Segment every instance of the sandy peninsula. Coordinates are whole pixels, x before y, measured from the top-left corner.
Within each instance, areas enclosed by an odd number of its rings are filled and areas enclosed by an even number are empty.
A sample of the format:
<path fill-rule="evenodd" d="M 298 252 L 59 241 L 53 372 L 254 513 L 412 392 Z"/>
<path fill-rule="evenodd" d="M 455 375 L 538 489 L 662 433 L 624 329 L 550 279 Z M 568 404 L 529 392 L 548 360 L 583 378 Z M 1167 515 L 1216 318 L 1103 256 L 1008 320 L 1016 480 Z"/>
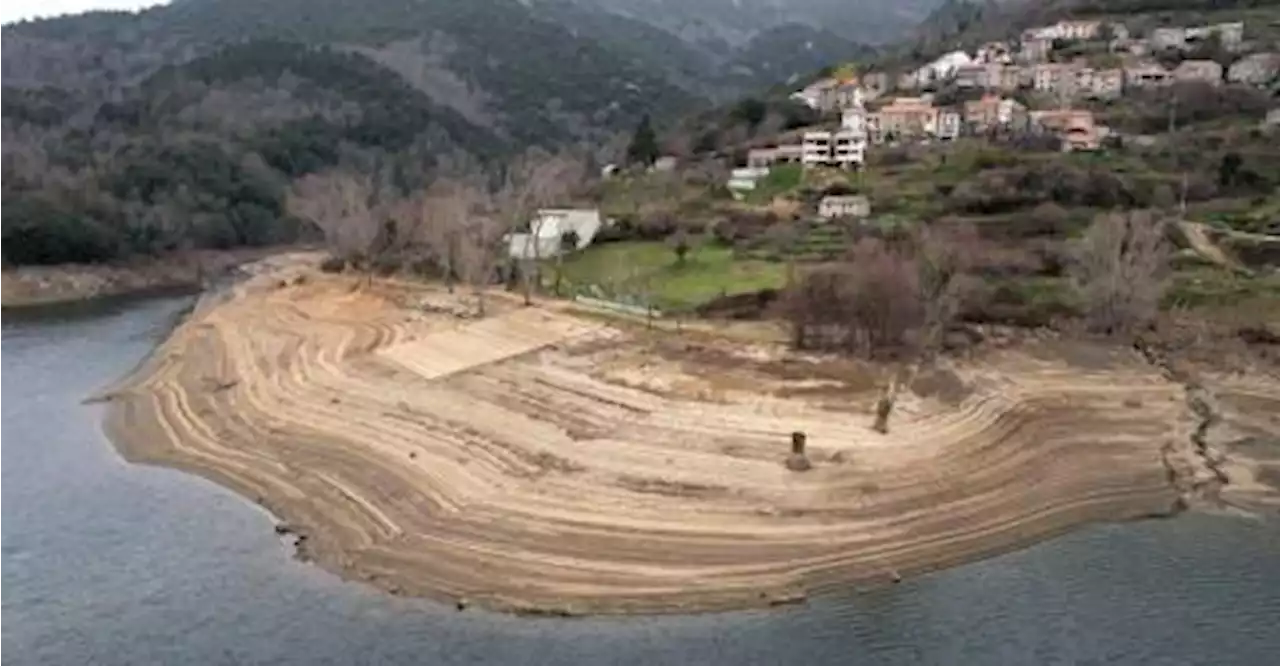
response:
<path fill-rule="evenodd" d="M 1169 514 L 1206 489 L 1227 484 L 1227 460 L 1214 460 L 1197 441 L 1205 419 L 1188 399 L 1188 389 L 1132 350 L 1092 349 L 1085 359 L 1048 348 L 992 349 L 921 374 L 899 398 L 888 435 L 869 428 L 882 376 L 858 362 L 792 356 L 776 344 L 731 342 L 705 332 L 663 333 L 609 322 L 550 302 L 528 308 L 495 295 L 486 318 L 461 317 L 444 289 L 320 273 L 299 262 L 280 261 L 218 298 L 206 298 L 134 374 L 106 393 L 108 434 L 129 460 L 186 469 L 231 487 L 277 514 L 301 555 L 328 569 L 390 591 L 497 609 L 557 614 L 704 611 L 792 602 L 837 586 L 880 583 L 1035 542 L 1087 522 Z M 1263 376 L 1234 376 L 1215 383 L 1217 410 L 1238 415 L 1232 427 L 1275 433 L 1280 383 Z M 812 470 L 794 473 L 784 466 L 793 430 L 807 433 Z M 1251 466 L 1237 462 L 1230 482 L 1267 490 Z"/>

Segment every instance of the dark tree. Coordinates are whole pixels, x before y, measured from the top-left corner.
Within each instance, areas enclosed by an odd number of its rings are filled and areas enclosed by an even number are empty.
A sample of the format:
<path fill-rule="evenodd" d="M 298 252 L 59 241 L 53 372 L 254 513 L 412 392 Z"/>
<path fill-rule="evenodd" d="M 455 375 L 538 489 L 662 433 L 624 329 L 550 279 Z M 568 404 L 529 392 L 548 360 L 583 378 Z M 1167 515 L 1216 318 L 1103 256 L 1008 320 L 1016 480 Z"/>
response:
<path fill-rule="evenodd" d="M 627 150 L 627 156 L 629 163 L 650 166 L 656 161 L 659 155 L 659 148 L 656 136 L 651 124 L 650 117 L 646 114 L 642 118 L 634 133 L 630 144 Z"/>
<path fill-rule="evenodd" d="M 768 108 L 765 102 L 753 97 L 749 97 L 739 102 L 733 111 L 733 116 L 747 125 L 750 131 L 754 131 L 764 119 L 768 112 Z"/>

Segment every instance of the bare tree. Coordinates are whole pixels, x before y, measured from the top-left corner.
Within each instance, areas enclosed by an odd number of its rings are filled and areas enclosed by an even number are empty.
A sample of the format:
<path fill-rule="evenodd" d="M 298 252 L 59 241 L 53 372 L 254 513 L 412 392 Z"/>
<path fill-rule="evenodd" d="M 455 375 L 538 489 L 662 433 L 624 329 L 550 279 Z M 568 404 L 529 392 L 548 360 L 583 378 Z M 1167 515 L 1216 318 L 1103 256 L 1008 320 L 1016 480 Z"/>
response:
<path fill-rule="evenodd" d="M 550 154 L 534 148 L 519 157 L 509 165 L 492 200 L 496 220 L 509 233 L 518 233 L 527 228 L 526 242 L 521 246 L 513 245 L 519 265 L 525 304 L 531 304 L 533 287 L 542 253 L 542 238 L 545 226 L 552 219 L 538 214 L 538 210 L 568 198 L 573 192 L 574 187 L 583 177 L 582 161 L 570 154 Z M 559 247 L 559 229 L 555 234 L 553 251 Z"/>
<path fill-rule="evenodd" d="M 1149 324 L 1154 319 L 1166 286 L 1168 247 L 1165 237 L 1164 223 L 1147 212 L 1105 214 L 1095 219 L 1080 243 L 1073 272 L 1074 284 L 1084 304 L 1091 328 L 1097 331 L 1110 334 L 1132 332 Z"/>
<path fill-rule="evenodd" d="M 438 270 L 449 292 L 453 293 L 455 280 L 460 277 L 459 260 L 462 243 L 474 240 L 467 237 L 468 226 L 481 211 L 485 198 L 484 190 L 472 178 L 438 178 L 406 209 L 407 235 L 411 235 L 415 250 L 425 254 L 425 258 Z"/>
<path fill-rule="evenodd" d="M 920 343 L 922 351 L 928 353 L 936 351 L 948 327 L 956 316 L 965 291 L 971 287 L 969 272 L 977 261 L 982 261 L 985 250 L 976 230 L 970 225 L 921 227 L 913 240 L 915 263 L 919 273 L 918 283 L 923 317 L 923 329 Z"/>
<path fill-rule="evenodd" d="M 315 224 L 321 231 L 332 252 L 343 260 L 360 261 L 368 259 L 378 239 L 381 228 L 375 209 L 374 189 L 371 180 L 366 176 L 336 170 L 306 176 L 295 182 L 288 193 L 286 205 L 291 214 Z"/>
<path fill-rule="evenodd" d="M 919 270 L 915 260 L 909 253 L 889 247 L 873 239 L 864 239 L 855 246 L 846 261 L 811 270 L 785 294 L 780 304 L 782 316 L 792 324 L 794 346 L 833 349 L 869 355 L 890 351 L 897 351 L 907 347 L 910 334 L 918 329 L 923 318 Z"/>
<path fill-rule="evenodd" d="M 486 314 L 485 293 L 491 281 L 499 260 L 503 256 L 505 227 L 487 214 L 472 215 L 461 227 L 455 260 L 455 265 L 460 277 L 471 287 L 477 306 L 477 314 L 482 317 Z"/>

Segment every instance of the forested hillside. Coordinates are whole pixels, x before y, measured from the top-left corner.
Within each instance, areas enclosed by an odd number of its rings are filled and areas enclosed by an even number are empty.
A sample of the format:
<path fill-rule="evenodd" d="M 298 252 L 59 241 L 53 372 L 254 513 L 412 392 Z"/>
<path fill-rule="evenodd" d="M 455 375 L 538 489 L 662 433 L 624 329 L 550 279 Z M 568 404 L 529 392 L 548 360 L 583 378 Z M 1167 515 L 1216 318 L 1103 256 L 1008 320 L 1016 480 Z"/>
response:
<path fill-rule="evenodd" d="M 600 140 L 633 125 L 643 114 L 676 114 L 688 109 L 698 100 L 662 76 L 594 41 L 540 18 L 518 1 L 291 0 L 263 3 L 240 0 L 190 0 L 136 14 L 96 13 L 4 27 L 4 259 L 12 264 L 87 261 L 187 247 L 219 247 L 290 240 L 300 231 L 282 210 L 283 190 L 292 178 L 341 163 L 376 174 L 391 187 L 418 186 L 439 157 L 461 151 L 484 162 L 525 147 Z"/>

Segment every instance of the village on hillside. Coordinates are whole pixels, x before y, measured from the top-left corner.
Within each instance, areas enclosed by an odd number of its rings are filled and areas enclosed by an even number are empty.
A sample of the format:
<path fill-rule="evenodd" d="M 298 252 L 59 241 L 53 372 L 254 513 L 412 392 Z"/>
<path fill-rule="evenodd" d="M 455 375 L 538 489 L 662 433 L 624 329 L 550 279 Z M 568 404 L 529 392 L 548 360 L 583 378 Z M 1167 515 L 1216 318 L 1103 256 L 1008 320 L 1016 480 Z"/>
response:
<path fill-rule="evenodd" d="M 868 71 L 859 75 L 847 66 L 796 91 L 791 97 L 827 117 L 839 115 L 839 127 L 805 129 L 799 141 L 752 149 L 728 183 L 731 190 L 747 191 L 775 165 L 793 163 L 809 167 L 862 168 L 870 147 L 911 142 L 950 141 L 963 136 L 1002 140 L 1030 134 L 1053 137 L 1064 151 L 1096 151 L 1113 132 L 1080 103 L 1113 101 L 1135 92 L 1193 81 L 1214 86 L 1276 87 L 1280 70 L 1280 52 L 1256 50 L 1245 38 L 1244 22 L 1155 28 L 1143 37 L 1133 35 L 1124 23 L 1095 20 L 1066 20 L 1025 30 L 1017 40 L 987 42 L 971 52 L 956 49 L 907 72 Z M 1268 115 L 1267 123 L 1280 124 L 1279 106 Z M 1168 68 L 1156 55 L 1178 63 Z M 941 99 L 943 91 L 951 93 L 949 101 Z M 1223 66 L 1224 53 L 1232 62 Z"/>

